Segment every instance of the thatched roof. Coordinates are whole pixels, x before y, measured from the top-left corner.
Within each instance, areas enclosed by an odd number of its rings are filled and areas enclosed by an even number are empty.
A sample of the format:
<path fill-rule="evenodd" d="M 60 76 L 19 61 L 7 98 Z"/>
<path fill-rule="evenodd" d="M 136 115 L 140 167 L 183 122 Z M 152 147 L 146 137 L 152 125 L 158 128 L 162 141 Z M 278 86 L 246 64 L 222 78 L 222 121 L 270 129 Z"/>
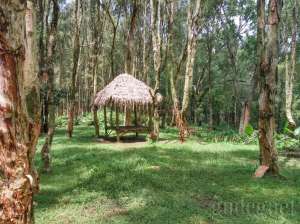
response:
<path fill-rule="evenodd" d="M 102 90 L 96 94 L 96 97 L 94 103 L 95 106 L 101 107 L 105 105 L 116 105 L 121 108 L 128 107 L 132 108 L 134 105 L 140 107 L 147 107 L 153 103 L 153 99 L 152 95 L 154 91 L 148 86 L 143 82 L 128 74 L 120 74 Z"/>

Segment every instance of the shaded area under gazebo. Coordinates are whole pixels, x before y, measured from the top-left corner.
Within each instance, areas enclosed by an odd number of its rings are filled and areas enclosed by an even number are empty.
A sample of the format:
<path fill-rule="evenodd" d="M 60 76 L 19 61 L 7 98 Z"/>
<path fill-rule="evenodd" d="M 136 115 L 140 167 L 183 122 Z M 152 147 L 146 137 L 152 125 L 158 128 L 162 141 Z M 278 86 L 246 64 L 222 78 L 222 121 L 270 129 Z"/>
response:
<path fill-rule="evenodd" d="M 95 98 L 94 105 L 97 109 L 103 108 L 104 116 L 104 122 L 105 136 L 109 135 L 108 131 L 112 130 L 116 131 L 117 141 L 120 141 L 120 136 L 130 132 L 136 133 L 136 137 L 140 133 L 150 133 L 152 129 L 153 106 L 154 96 L 154 90 L 152 89 L 143 82 L 128 74 L 122 74 L 118 76 L 103 89 L 97 93 Z M 148 116 L 148 124 L 144 125 L 140 125 L 140 115 L 142 114 Z M 120 112 L 124 112 L 125 116 L 125 120 L 124 125 L 120 124 Z M 108 125 L 107 108 L 110 108 L 110 125 Z M 134 122 L 130 124 L 131 113 L 134 113 Z M 113 122 L 112 113 L 115 112 L 115 121 Z"/>

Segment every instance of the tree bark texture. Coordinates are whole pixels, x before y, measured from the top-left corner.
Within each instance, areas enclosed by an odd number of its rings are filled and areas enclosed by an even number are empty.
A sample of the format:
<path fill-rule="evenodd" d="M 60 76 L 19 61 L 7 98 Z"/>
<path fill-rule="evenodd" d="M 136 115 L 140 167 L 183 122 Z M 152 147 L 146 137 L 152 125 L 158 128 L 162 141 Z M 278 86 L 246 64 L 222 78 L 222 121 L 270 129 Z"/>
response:
<path fill-rule="evenodd" d="M 286 80 L 285 84 L 286 104 L 286 116 L 288 123 L 289 128 L 294 129 L 296 126 L 295 120 L 294 120 L 292 112 L 293 91 L 294 76 L 295 78 L 296 72 L 296 68 L 295 70 L 296 64 L 296 50 L 297 42 L 298 22 L 298 7 L 297 0 L 294 0 L 293 12 L 293 21 L 291 45 L 291 56 L 290 61 L 289 63 L 288 56 L 287 54 L 286 59 Z"/>
<path fill-rule="evenodd" d="M 72 138 L 73 132 L 74 121 L 75 111 L 76 102 L 75 100 L 76 92 L 76 88 L 77 74 L 78 66 L 80 51 L 80 26 L 81 22 L 80 21 L 79 4 L 79 0 L 75 0 L 74 21 L 74 30 L 73 51 L 73 59 L 72 78 L 71 83 L 70 94 L 69 103 L 70 103 L 68 112 L 68 116 L 67 133 L 69 138 Z"/>
<path fill-rule="evenodd" d="M 38 189 L 38 181 L 37 174 L 33 165 L 33 158 L 35 153 L 36 145 L 40 129 L 39 104 L 31 99 L 38 99 L 38 89 L 36 85 L 36 74 L 34 55 L 35 50 L 33 38 L 34 34 L 33 24 L 35 15 L 32 1 L 18 1 L 14 0 L 1 2 L 0 9 L 0 113 L 0 190 L 0 223 L 11 224 L 28 224 L 33 223 L 33 195 Z"/>
<path fill-rule="evenodd" d="M 48 35 L 47 44 L 48 49 L 47 50 L 47 56 L 45 62 L 46 62 L 45 71 L 47 74 L 47 87 L 48 85 L 47 100 L 49 113 L 48 122 L 48 128 L 47 135 L 45 139 L 45 142 L 42 149 L 41 154 L 43 162 L 43 170 L 48 173 L 51 169 L 51 160 L 50 151 L 54 134 L 55 128 L 55 113 L 56 107 L 54 99 L 55 80 L 54 67 L 55 53 L 56 49 L 57 35 L 57 28 L 59 13 L 59 5 L 57 0 L 52 0 L 52 19 Z"/>
<path fill-rule="evenodd" d="M 279 27 L 281 6 L 282 4 L 281 0 L 270 0 L 268 8 L 268 27 L 266 35 L 266 43 L 263 38 L 262 42 L 266 44 L 263 48 L 262 56 L 260 62 L 259 87 L 260 85 L 259 104 L 259 144 L 261 156 L 261 165 L 268 167 L 268 171 L 273 174 L 278 174 L 279 170 L 277 163 L 277 154 L 274 137 L 276 128 L 275 119 L 275 106 L 276 86 L 276 82 L 278 70 L 277 68 L 278 64 L 278 31 Z M 264 0 L 258 0 L 258 26 L 264 29 L 260 32 L 265 32 L 265 24 L 264 20 L 265 2 Z M 258 43 L 262 40 L 258 39 Z"/>

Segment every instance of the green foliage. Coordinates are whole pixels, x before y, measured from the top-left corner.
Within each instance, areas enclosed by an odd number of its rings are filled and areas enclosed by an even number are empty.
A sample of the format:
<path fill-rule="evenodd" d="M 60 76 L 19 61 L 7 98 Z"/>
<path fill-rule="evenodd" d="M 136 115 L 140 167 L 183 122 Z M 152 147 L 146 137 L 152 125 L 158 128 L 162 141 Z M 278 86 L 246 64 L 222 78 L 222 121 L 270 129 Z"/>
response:
<path fill-rule="evenodd" d="M 74 121 L 74 125 L 93 125 L 93 121 L 92 114 L 90 113 L 88 113 L 82 116 L 78 116 Z M 59 127 L 65 127 L 67 126 L 68 118 L 67 116 L 60 116 L 56 118 L 56 126 Z"/>
<path fill-rule="evenodd" d="M 250 124 L 248 124 L 245 129 L 245 134 L 249 136 L 252 136 L 255 130 L 254 129 L 252 125 Z"/>
<path fill-rule="evenodd" d="M 300 148 L 300 143 L 299 139 L 296 139 L 290 136 L 291 135 L 283 134 L 277 134 L 276 137 L 276 143 L 278 150 L 282 151 L 283 150 L 296 150 Z"/>
<path fill-rule="evenodd" d="M 68 125 L 67 124 L 68 117 L 66 116 L 60 116 L 56 118 L 56 126 L 61 127 Z"/>
<path fill-rule="evenodd" d="M 283 134 L 289 135 L 293 135 L 293 130 L 290 129 L 287 120 L 284 124 L 283 130 Z"/>
<path fill-rule="evenodd" d="M 248 134 L 246 134 L 240 135 L 236 130 L 229 128 L 225 126 L 221 126 L 213 130 L 209 130 L 206 128 L 200 128 L 198 132 L 197 131 L 197 136 L 203 141 L 208 142 L 212 142 L 216 143 L 219 142 L 223 142 L 239 144 L 257 144 L 257 131 L 255 131 L 252 126 L 251 132 L 250 130 Z"/>

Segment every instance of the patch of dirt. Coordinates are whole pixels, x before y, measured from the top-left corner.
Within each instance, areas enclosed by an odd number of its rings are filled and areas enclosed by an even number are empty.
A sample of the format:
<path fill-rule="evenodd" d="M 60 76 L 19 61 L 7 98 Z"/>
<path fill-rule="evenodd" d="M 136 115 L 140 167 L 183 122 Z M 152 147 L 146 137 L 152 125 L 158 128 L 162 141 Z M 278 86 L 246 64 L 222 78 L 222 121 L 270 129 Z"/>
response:
<path fill-rule="evenodd" d="M 175 144 L 182 143 L 178 140 L 162 140 L 158 142 L 161 142 L 159 143 L 166 144 Z"/>
<path fill-rule="evenodd" d="M 104 212 L 103 216 L 107 218 L 112 218 L 110 217 L 117 216 L 126 215 L 128 214 L 128 210 L 124 208 L 113 208 L 109 210 Z"/>
<path fill-rule="evenodd" d="M 281 153 L 280 154 L 280 155 L 290 158 L 295 158 L 300 159 L 300 151 L 298 150 L 296 151 L 285 151 Z"/>
<path fill-rule="evenodd" d="M 90 216 L 88 217 L 94 216 L 92 217 L 100 216 L 104 218 L 110 218 L 116 216 L 127 215 L 128 213 L 128 209 L 123 207 L 113 200 L 105 198 L 102 198 L 102 199 L 94 201 L 84 205 L 82 209 L 82 215 L 85 216 Z"/>
<path fill-rule="evenodd" d="M 135 143 L 140 142 L 138 143 L 143 143 L 147 142 L 146 137 L 144 136 L 137 136 L 139 137 L 133 136 L 121 136 L 120 139 L 120 143 Z M 109 144 L 113 143 L 117 143 L 117 139 L 116 137 L 106 136 L 100 136 L 100 137 L 96 139 L 96 142 Z"/>
<path fill-rule="evenodd" d="M 193 198 L 200 206 L 201 207 L 205 209 L 212 208 L 217 201 L 216 199 L 210 196 L 202 196 L 196 195 L 194 196 L 193 197 Z"/>

